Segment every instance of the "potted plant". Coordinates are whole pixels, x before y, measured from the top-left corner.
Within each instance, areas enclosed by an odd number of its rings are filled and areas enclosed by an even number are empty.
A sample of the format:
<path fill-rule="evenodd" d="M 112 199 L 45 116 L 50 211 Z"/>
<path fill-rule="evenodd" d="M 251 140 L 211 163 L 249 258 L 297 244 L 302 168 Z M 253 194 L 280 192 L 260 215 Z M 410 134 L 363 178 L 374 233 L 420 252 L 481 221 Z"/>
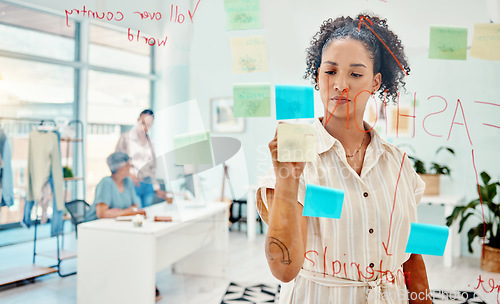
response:
<path fill-rule="evenodd" d="M 460 218 L 459 227 L 459 232 L 461 232 L 465 223 L 470 218 L 476 218 L 481 221 L 478 225 L 472 228 L 468 232 L 468 248 L 469 252 L 473 253 L 472 243 L 476 237 L 485 238 L 486 242 L 483 247 L 483 253 L 481 261 L 481 269 L 490 272 L 495 272 L 500 273 L 500 204 L 494 202 L 497 192 L 497 188 L 500 184 L 499 182 L 492 182 L 490 177 L 484 170 L 480 175 L 484 185 L 477 185 L 480 192 L 481 198 L 476 198 L 464 206 L 456 206 L 451 215 L 447 217 L 446 225 L 451 226 L 453 222 Z M 484 223 L 483 216 L 480 206 L 482 199 L 484 213 Z"/>
<path fill-rule="evenodd" d="M 451 172 L 450 168 L 448 166 L 432 161 L 429 170 L 427 170 L 424 162 L 417 158 L 413 156 L 408 156 L 414 163 L 414 169 L 420 176 L 426 185 L 424 195 L 439 195 L 440 179 L 440 175 L 445 175 L 450 176 Z M 445 150 L 449 152 L 453 155 L 455 155 L 454 150 L 448 147 L 441 146 L 437 149 L 435 153 L 436 157 L 440 151 Z"/>

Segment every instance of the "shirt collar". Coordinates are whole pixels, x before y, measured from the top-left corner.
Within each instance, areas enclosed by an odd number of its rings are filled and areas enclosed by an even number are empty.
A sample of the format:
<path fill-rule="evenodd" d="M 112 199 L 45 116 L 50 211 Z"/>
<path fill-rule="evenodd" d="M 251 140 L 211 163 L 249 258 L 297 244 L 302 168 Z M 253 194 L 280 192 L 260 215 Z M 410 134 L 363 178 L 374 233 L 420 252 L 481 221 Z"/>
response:
<path fill-rule="evenodd" d="M 143 141 L 139 138 L 138 130 L 138 126 L 136 125 L 130 129 L 129 133 L 129 137 L 132 141 L 140 143 L 142 145 L 144 145 Z M 147 138 L 146 139 L 147 141 Z"/>
<path fill-rule="evenodd" d="M 316 151 L 319 155 L 329 150 L 336 144 L 340 145 L 339 141 L 328 133 L 322 124 L 319 118 L 315 118 L 313 125 L 316 133 Z M 391 145 L 380 137 L 378 133 L 373 129 L 368 132 L 371 137 L 371 141 L 370 146 L 375 150 L 376 154 L 381 154 L 386 150 L 391 150 Z M 364 122 L 365 129 L 370 129 L 371 127 L 368 123 Z"/>

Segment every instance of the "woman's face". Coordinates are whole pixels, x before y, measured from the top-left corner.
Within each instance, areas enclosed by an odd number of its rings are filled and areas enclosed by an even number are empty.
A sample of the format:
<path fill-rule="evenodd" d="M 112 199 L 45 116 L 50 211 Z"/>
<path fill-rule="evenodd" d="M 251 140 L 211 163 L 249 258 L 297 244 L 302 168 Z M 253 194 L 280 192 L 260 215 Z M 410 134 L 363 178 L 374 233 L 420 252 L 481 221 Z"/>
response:
<path fill-rule="evenodd" d="M 354 118 L 354 113 L 362 119 L 369 96 L 380 88 L 381 78 L 380 72 L 374 75 L 373 64 L 369 50 L 359 41 L 351 38 L 333 40 L 323 51 L 321 64 L 318 73 L 318 82 L 320 94 L 325 110 L 325 115 L 327 119 L 332 115 L 339 118 Z"/>
<path fill-rule="evenodd" d="M 138 122 L 139 126 L 139 130 L 143 130 L 146 134 L 152 127 L 154 119 L 153 116 L 145 114 L 144 114 L 139 117 Z"/>
<path fill-rule="evenodd" d="M 122 180 L 129 176 L 130 168 L 131 170 L 131 164 L 129 160 L 125 165 L 121 166 L 113 175 L 117 177 L 120 180 Z"/>

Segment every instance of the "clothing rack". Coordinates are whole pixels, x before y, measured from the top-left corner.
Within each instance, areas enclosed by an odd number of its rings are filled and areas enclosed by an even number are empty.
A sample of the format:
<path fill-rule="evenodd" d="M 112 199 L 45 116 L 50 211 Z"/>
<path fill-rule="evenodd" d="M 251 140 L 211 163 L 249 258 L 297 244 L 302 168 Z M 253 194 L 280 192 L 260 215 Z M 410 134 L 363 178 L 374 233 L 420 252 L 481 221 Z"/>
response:
<path fill-rule="evenodd" d="M 36 200 L 34 205 L 36 217 L 34 224 L 33 263 L 31 266 L 27 266 L 17 267 L 9 271 L 5 271 L 0 277 L 0 286 L 29 280 L 33 281 L 37 277 L 56 272 L 62 277 L 77 274 L 73 272 L 65 274 L 61 273 L 61 264 L 64 260 L 76 257 L 76 253 L 64 250 L 64 217 L 63 220 L 63 228 L 62 232 L 56 235 L 56 255 L 41 253 L 37 253 L 37 249 L 38 225 L 40 221 L 38 214 L 38 203 Z M 83 123 L 78 120 L 73 120 L 68 123 L 67 127 L 75 126 L 75 138 L 61 138 L 61 142 L 68 142 L 66 149 L 66 159 L 69 159 L 69 150 L 71 141 L 74 145 L 80 143 L 82 161 L 83 159 Z M 0 123 L 5 120 L 10 121 L 17 121 L 32 122 L 34 126 L 44 126 L 48 125 L 52 127 L 50 130 L 57 130 L 57 125 L 55 121 L 51 119 L 25 118 L 0 117 Z M 83 173 L 81 177 L 66 178 L 63 180 L 65 188 L 64 195 L 64 201 L 66 199 L 68 187 L 67 183 L 73 181 L 79 181 L 83 183 L 83 199 L 85 199 L 85 167 L 81 166 Z M 36 266 L 36 255 L 43 256 L 57 260 L 57 264 L 47 267 Z M 63 154 L 61 150 L 61 166 L 63 161 Z M 79 163 L 74 159 L 73 164 Z M 71 194 L 75 196 L 76 191 Z M 76 189 L 76 185 L 72 188 Z"/>
<path fill-rule="evenodd" d="M 0 121 L 4 120 L 19 121 L 28 121 L 42 123 L 46 121 L 51 122 L 55 125 L 56 125 L 55 121 L 51 119 L 30 118 L 24 118 L 8 117 L 4 117 L 0 116 Z"/>

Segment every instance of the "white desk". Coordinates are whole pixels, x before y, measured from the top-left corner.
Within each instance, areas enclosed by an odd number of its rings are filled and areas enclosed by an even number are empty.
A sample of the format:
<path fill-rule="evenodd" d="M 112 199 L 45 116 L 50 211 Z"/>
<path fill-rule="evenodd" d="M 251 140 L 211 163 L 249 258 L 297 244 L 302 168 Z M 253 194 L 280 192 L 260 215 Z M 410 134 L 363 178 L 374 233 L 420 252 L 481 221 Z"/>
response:
<path fill-rule="evenodd" d="M 462 204 L 465 199 L 465 196 L 453 195 L 441 195 L 437 196 L 423 196 L 421 200 L 420 204 L 443 205 L 444 207 L 444 218 L 445 218 L 452 214 L 454 207 Z M 454 222 L 450 228 L 450 232 L 449 236 L 443 257 L 444 259 L 444 266 L 448 267 L 452 267 L 452 258 L 460 255 L 460 236 L 458 232 L 458 223 Z"/>
<path fill-rule="evenodd" d="M 210 203 L 203 207 L 181 207 L 182 202 L 169 206 L 164 202 L 146 208 L 148 219 L 141 227 L 134 227 L 130 221 L 122 222 L 111 219 L 101 219 L 79 225 L 77 279 L 77 304 L 98 303 L 142 303 L 155 303 L 155 276 L 156 272 L 174 263 L 173 268 L 176 273 L 221 277 L 225 277 L 228 258 L 228 209 L 225 203 Z M 173 217 L 173 222 L 154 222 L 149 219 L 155 215 L 168 215 Z"/>

